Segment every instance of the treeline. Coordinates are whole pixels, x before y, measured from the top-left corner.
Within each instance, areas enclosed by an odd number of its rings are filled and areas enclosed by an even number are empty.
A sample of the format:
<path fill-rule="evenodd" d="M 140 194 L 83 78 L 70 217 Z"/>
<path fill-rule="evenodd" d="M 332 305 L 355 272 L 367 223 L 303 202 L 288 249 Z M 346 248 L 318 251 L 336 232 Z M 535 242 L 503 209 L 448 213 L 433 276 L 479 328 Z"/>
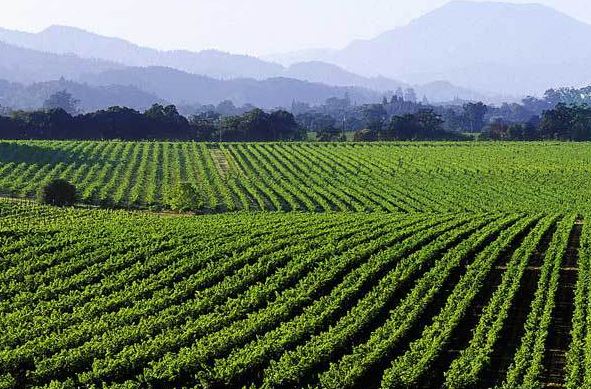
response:
<path fill-rule="evenodd" d="M 133 140 L 181 140 L 234 142 L 251 141 L 299 141 L 308 139 L 308 133 L 314 133 L 317 141 L 346 141 L 352 132 L 354 141 L 422 140 L 469 140 L 465 133 L 479 134 L 479 139 L 498 140 L 567 140 L 580 141 L 591 140 L 591 109 L 587 104 L 591 99 L 591 88 L 568 89 L 548 90 L 543 99 L 525 98 L 522 104 L 504 104 L 499 107 L 492 107 L 479 102 L 470 102 L 454 106 L 433 106 L 424 101 L 418 104 L 413 96 L 397 94 L 377 104 L 356 105 L 346 98 L 329 98 L 324 105 L 313 107 L 293 102 L 292 113 L 282 109 L 269 112 L 251 106 L 235 107 L 229 102 L 223 102 L 214 110 L 205 110 L 188 117 L 181 115 L 175 106 L 155 104 L 144 112 L 118 106 L 89 113 L 79 113 L 76 100 L 66 91 L 57 92 L 45 102 L 43 111 L 0 111 L 0 139 L 69 139 L 92 140 L 110 139 Z"/>
<path fill-rule="evenodd" d="M 431 111 L 443 119 L 442 128 L 449 132 L 480 132 L 486 124 L 487 115 L 495 110 L 480 102 L 458 102 L 447 105 L 432 105 L 425 99 L 418 103 L 412 93 L 404 93 L 400 90 L 389 98 L 383 98 L 382 103 L 355 105 L 348 97 L 328 99 L 324 104 L 313 107 L 307 104 L 294 102 L 290 111 L 296 116 L 296 120 L 303 126 L 313 132 L 318 132 L 336 128 L 345 131 L 356 131 L 370 128 L 376 130 L 377 126 L 388 127 L 393 118 L 416 114 L 420 111 Z"/>
<path fill-rule="evenodd" d="M 569 105 L 562 103 L 558 103 L 555 108 L 544 111 L 541 117 L 532 117 L 528 122 L 522 123 L 508 123 L 502 120 L 498 120 L 493 122 L 488 125 L 482 135 L 482 139 L 497 140 L 532 141 L 539 140 L 586 141 L 591 141 L 591 107 L 585 104 L 581 105 Z"/>
<path fill-rule="evenodd" d="M 96 140 L 110 139 L 131 140 L 164 140 L 225 141 L 289 141 L 305 139 L 306 133 L 296 122 L 292 114 L 281 110 L 269 113 L 256 109 L 239 116 L 224 117 L 203 115 L 187 118 L 179 114 L 174 105 L 164 106 L 156 104 L 143 113 L 126 107 L 114 107 L 85 114 L 71 114 L 62 108 L 52 108 L 36 111 L 15 111 L 9 116 L 0 116 L 0 139 L 59 139 Z"/>
<path fill-rule="evenodd" d="M 284 110 L 268 112 L 252 107 L 240 114 L 227 115 L 214 111 L 205 111 L 188 118 L 180 114 L 175 106 L 155 104 L 144 112 L 118 106 L 90 113 L 78 114 L 77 101 L 65 90 L 52 95 L 45 103 L 42 111 L 14 111 L 8 116 L 0 116 L 0 137 L 6 139 L 70 139 L 91 140 L 110 139 L 133 140 L 182 140 L 236 142 L 247 141 L 299 141 L 308 139 L 308 130 L 315 130 L 317 141 L 346 141 L 345 128 L 336 126 L 336 121 L 329 116 L 323 115 L 326 121 L 312 125 Z M 394 112 L 411 112 L 415 104 L 394 96 L 391 101 L 384 101 L 388 109 L 379 104 L 363 106 L 354 139 L 358 141 L 391 140 L 459 140 L 466 139 L 460 134 L 445 129 L 445 120 L 432 109 L 422 108 L 413 113 L 393 115 Z M 350 105 L 349 100 L 329 99 L 328 104 L 339 106 L 346 111 Z M 230 105 L 226 104 L 229 111 Z"/>
<path fill-rule="evenodd" d="M 545 127 L 540 127 L 542 120 L 552 114 L 560 103 L 574 109 L 591 105 L 591 87 L 579 88 L 570 88 L 548 89 L 542 98 L 526 97 L 519 103 L 504 103 L 499 106 L 491 106 L 478 102 L 468 102 L 456 101 L 443 105 L 433 105 L 427 101 L 417 102 L 415 96 L 404 94 L 399 90 L 389 99 L 384 98 L 381 103 L 356 105 L 347 98 L 331 98 L 321 105 L 315 106 L 294 102 L 291 109 L 299 123 L 312 131 L 328 133 L 338 133 L 338 128 L 342 131 L 357 131 L 371 128 L 374 134 L 388 128 L 395 117 L 403 117 L 407 115 L 414 115 L 421 111 L 430 110 L 443 120 L 442 127 L 446 132 L 482 134 L 484 138 L 495 139 L 511 139 L 516 140 L 529 137 L 536 139 L 585 139 L 586 130 L 575 136 L 567 131 L 557 130 L 553 127 L 562 125 L 582 127 L 581 110 L 575 119 L 566 117 L 563 124 L 558 124 L 556 120 L 549 121 Z"/>
<path fill-rule="evenodd" d="M 444 120 L 431 109 L 422 109 L 413 114 L 398 115 L 391 117 L 389 121 L 385 124 L 382 120 L 376 121 L 368 121 L 368 127 L 354 132 L 353 140 L 358 142 L 377 141 L 392 141 L 429 140 L 468 140 L 469 138 L 461 133 L 449 131 L 444 128 Z M 321 130 L 316 134 L 319 141 L 341 141 L 345 140 L 342 132 L 335 127 L 327 129 Z"/>

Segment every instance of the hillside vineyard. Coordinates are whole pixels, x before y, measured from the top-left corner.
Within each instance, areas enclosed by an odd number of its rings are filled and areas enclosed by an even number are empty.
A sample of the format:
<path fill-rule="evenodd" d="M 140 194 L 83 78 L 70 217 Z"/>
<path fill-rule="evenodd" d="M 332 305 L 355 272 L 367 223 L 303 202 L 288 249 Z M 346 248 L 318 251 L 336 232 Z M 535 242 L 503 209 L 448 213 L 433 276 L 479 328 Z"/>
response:
<path fill-rule="evenodd" d="M 0 357 L 0 388 L 159 388 L 176 387 L 199 388 L 534 388 L 548 386 L 591 388 L 591 258 L 590 149 L 588 144 L 540 143 L 241 144 L 86 142 L 0 142 Z M 59 208 L 40 206 L 28 199 L 45 179 L 61 177 L 77 185 L 83 202 L 93 207 Z M 205 201 L 199 215 L 175 215 L 165 211 L 166 190 L 185 180 L 194 184 Z"/>
<path fill-rule="evenodd" d="M 231 144 L 173 143 L 79 142 L 75 141 L 53 142 L 0 142 L 0 193 L 9 196 L 23 197 L 32 196 L 43 181 L 53 178 L 64 178 L 78 186 L 82 203 L 107 206 L 141 208 L 162 207 L 167 191 L 179 182 L 192 182 L 203 196 L 203 212 L 250 211 L 384 211 L 398 213 L 467 211 L 504 211 L 589 210 L 591 198 L 590 178 L 591 149 L 585 144 L 548 143 L 516 144 L 456 143 L 346 144 Z"/>

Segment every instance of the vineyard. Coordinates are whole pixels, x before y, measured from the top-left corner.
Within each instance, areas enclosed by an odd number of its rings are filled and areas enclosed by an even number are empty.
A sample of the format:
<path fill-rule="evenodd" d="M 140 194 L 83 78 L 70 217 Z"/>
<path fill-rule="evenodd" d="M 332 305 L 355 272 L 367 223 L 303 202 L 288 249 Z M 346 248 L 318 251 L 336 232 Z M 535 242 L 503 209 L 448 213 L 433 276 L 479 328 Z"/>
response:
<path fill-rule="evenodd" d="M 591 388 L 591 228 L 587 221 L 591 216 L 591 148 L 585 144 L 392 143 L 388 144 L 234 144 L 87 142 L 0 142 L 0 277 L 0 388 L 354 388 Z M 146 209 L 161 210 L 168 187 L 187 180 L 199 188 L 205 203 L 202 216 L 149 213 Z M 45 179 L 62 177 L 76 184 L 85 205 L 74 208 L 45 207 L 28 200 Z"/>
<path fill-rule="evenodd" d="M 500 145 L 481 143 L 322 144 L 314 143 L 279 144 L 206 144 L 202 143 L 50 142 L 0 142 L 0 194 L 6 196 L 31 197 L 45 179 L 62 178 L 76 184 L 83 203 L 122 208 L 165 208 L 164 199 L 168 190 L 178 182 L 193 183 L 202 195 L 204 213 L 244 210 L 251 211 L 351 211 L 355 212 L 382 211 L 398 213 L 472 211 L 537 212 L 550 208 L 573 212 L 591 212 L 591 188 L 588 184 L 590 178 L 591 148 L 586 144 L 549 143 Z"/>

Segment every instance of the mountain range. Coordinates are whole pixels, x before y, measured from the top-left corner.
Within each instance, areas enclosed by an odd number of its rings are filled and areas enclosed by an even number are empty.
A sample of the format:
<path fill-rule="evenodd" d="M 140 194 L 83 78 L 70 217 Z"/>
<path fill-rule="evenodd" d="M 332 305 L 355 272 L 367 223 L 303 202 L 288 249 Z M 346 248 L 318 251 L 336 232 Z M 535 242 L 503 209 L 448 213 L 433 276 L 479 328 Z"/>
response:
<path fill-rule="evenodd" d="M 52 26 L 38 33 L 31 33 L 0 29 L 0 41 L 13 45 L 33 50 L 56 54 L 72 54 L 82 58 L 94 59 L 116 63 L 123 65 L 137 67 L 158 66 L 169 67 L 188 72 L 222 79 L 239 77 L 261 79 L 280 75 L 283 70 L 283 66 L 248 56 L 230 54 L 214 50 L 207 50 L 199 52 L 193 52 L 181 50 L 173 51 L 163 51 L 139 46 L 119 38 L 106 37 L 77 28 L 65 26 Z"/>
<path fill-rule="evenodd" d="M 208 103 L 228 99 L 240 104 L 246 99 L 254 99 L 246 102 L 253 104 L 265 103 L 264 107 L 285 106 L 285 102 L 297 100 L 315 105 L 327 97 L 343 97 L 345 92 L 361 103 L 379 100 L 385 93 L 390 94 L 399 88 L 415 88 L 419 97 L 425 97 L 434 102 L 450 101 L 459 98 L 467 100 L 488 99 L 486 95 L 442 81 L 413 85 L 385 77 L 364 77 L 348 71 L 336 65 L 317 61 L 296 63 L 288 67 L 249 56 L 232 54 L 214 50 L 194 52 L 180 50 L 172 51 L 161 51 L 136 45 L 122 39 L 103 36 L 72 27 L 62 26 L 52 26 L 38 33 L 31 33 L 0 29 L 0 79 L 27 84 L 53 81 L 61 77 L 78 82 L 87 82 L 103 86 L 115 79 L 122 85 L 129 85 L 149 93 L 166 93 L 159 96 L 175 103 Z M 181 85 L 174 91 L 168 86 L 182 74 L 174 70 L 183 71 L 182 77 L 194 86 L 210 85 L 209 89 L 189 90 Z M 162 77 L 147 80 L 145 74 Z"/>
<path fill-rule="evenodd" d="M 130 107 L 140 110 L 145 110 L 155 103 L 168 103 L 158 96 L 144 91 L 132 86 L 113 85 L 103 86 L 94 86 L 62 79 L 42 82 L 26 85 L 0 80 L 0 106 L 11 107 L 28 110 L 32 110 L 42 107 L 46 99 L 56 92 L 66 90 L 74 96 L 79 102 L 79 109 L 84 112 L 90 112 L 112 106 L 123 106 Z"/>
<path fill-rule="evenodd" d="M 81 109 L 86 111 L 116 105 L 125 105 L 132 108 L 144 109 L 147 101 L 190 105 L 201 104 L 215 104 L 228 99 L 238 105 L 249 103 L 264 108 L 288 107 L 295 101 L 317 105 L 332 97 L 342 97 L 348 95 L 359 104 L 380 101 L 382 94 L 374 90 L 361 87 L 334 86 L 291 78 L 274 76 L 262 79 L 248 78 L 230 78 L 224 79 L 192 73 L 165 66 L 130 66 L 95 58 L 83 58 L 73 54 L 55 54 L 7 44 L 0 41 L 0 94 L 0 105 L 20 109 L 39 108 L 47 97 L 61 88 L 66 89 L 80 102 Z"/>
<path fill-rule="evenodd" d="M 533 4 L 516 4 L 485 2 L 453 1 L 409 23 L 370 39 L 354 41 L 343 49 L 316 49 L 261 58 L 212 50 L 193 52 L 185 50 L 162 51 L 137 45 L 119 38 L 103 36 L 72 27 L 52 26 L 38 33 L 31 33 L 0 29 L 0 79 L 21 84 L 20 91 L 31 91 L 26 85 L 56 82 L 62 77 L 86 89 L 103 88 L 92 93 L 99 95 L 107 92 L 107 87 L 118 86 L 141 106 L 149 96 L 175 103 L 216 103 L 222 100 L 231 100 L 236 104 L 248 103 L 267 108 L 289 105 L 295 100 L 317 105 L 328 97 L 341 97 L 346 94 L 359 103 L 376 101 L 398 89 L 414 87 L 419 98 L 426 96 L 431 102 L 444 102 L 456 99 L 496 102 L 515 99 L 530 94 L 539 95 L 549 88 L 563 86 L 583 86 L 591 83 L 591 26 L 545 6 Z"/>
<path fill-rule="evenodd" d="M 262 80 L 243 78 L 224 80 L 188 73 L 172 68 L 151 66 L 153 67 L 129 67 L 88 75 L 83 78 L 84 82 L 94 86 L 115 85 L 130 85 L 161 97 L 169 101 L 179 104 L 191 104 L 197 102 L 201 104 L 216 104 L 224 100 L 230 100 L 237 105 L 251 104 L 260 107 L 270 108 L 281 107 L 290 107 L 294 101 L 304 102 L 315 105 L 320 104 L 330 97 L 343 97 L 347 94 L 352 101 L 360 104 L 380 101 L 381 94 L 364 88 L 335 86 L 298 80 L 293 78 L 275 77 Z"/>
<path fill-rule="evenodd" d="M 140 46 L 118 38 L 111 38 L 102 36 L 76 28 L 63 26 L 52 26 L 38 33 L 31 33 L 0 29 L 0 41 L 17 47 L 41 52 L 93 60 L 93 63 L 87 64 L 85 69 L 96 69 L 100 63 L 102 68 L 141 67 L 167 67 L 195 74 L 223 80 L 239 78 L 252 78 L 258 80 L 280 77 L 289 78 L 335 86 L 360 87 L 379 92 L 393 91 L 400 87 L 409 88 L 410 84 L 384 77 L 364 77 L 348 71 L 336 65 L 318 61 L 302 62 L 287 67 L 250 56 L 232 54 L 214 50 L 194 52 L 180 50 L 172 51 L 161 51 Z M 434 83 L 423 86 L 414 86 L 420 95 L 425 95 L 434 101 L 448 101 L 458 97 L 465 99 L 487 98 L 483 95 L 463 88 L 457 88 L 449 83 Z M 76 78 L 80 77 L 76 72 L 68 72 Z M 86 71 L 86 73 L 97 73 L 97 71 Z M 40 79 L 29 79 L 33 82 Z M 47 62 L 52 63 L 52 58 Z"/>
<path fill-rule="evenodd" d="M 99 73 L 106 70 L 110 70 L 123 67 L 116 63 L 95 59 L 90 59 L 82 58 L 72 54 L 56 54 L 32 50 L 4 43 L 0 39 L 0 78 L 12 82 L 29 83 L 59 79 L 61 77 L 65 77 L 71 79 L 78 79 L 83 75 L 89 73 Z"/>
<path fill-rule="evenodd" d="M 284 64 L 295 62 L 315 60 L 336 64 L 352 72 L 367 76 L 381 76 L 400 79 L 410 83 L 423 83 L 440 79 L 471 89 L 518 96 L 543 93 L 548 88 L 562 86 L 581 86 L 591 84 L 591 26 L 548 7 L 536 4 L 521 4 L 490 2 L 453 1 L 413 21 L 407 25 L 386 32 L 372 39 L 358 40 L 339 50 L 326 50 L 318 49 L 267 57 Z"/>

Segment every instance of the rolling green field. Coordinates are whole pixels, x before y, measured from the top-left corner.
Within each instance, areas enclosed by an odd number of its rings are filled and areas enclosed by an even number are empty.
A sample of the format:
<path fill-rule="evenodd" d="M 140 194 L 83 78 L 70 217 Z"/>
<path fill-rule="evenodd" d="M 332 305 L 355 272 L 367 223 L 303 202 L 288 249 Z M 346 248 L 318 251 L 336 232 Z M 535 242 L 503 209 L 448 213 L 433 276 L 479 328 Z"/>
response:
<path fill-rule="evenodd" d="M 13 196 L 32 196 L 44 180 L 61 177 L 77 185 L 83 203 L 123 207 L 162 207 L 167 191 L 177 183 L 187 181 L 196 185 L 203 197 L 205 211 L 265 210 L 270 211 L 384 211 L 400 213 L 464 211 L 486 212 L 496 210 L 512 212 L 554 209 L 578 211 L 591 210 L 591 147 L 587 144 L 548 143 L 516 144 L 461 143 L 341 144 L 300 143 L 296 144 L 230 144 L 224 145 L 195 143 L 55 142 L 0 142 L 0 193 Z"/>
<path fill-rule="evenodd" d="M 0 189 L 5 196 L 30 197 L 47 177 L 64 177 L 77 185 L 84 203 L 135 208 L 131 210 L 44 207 L 27 200 L 0 198 L 0 388 L 163 388 L 172 387 L 211 388 L 259 387 L 268 388 L 486 388 L 591 387 L 591 257 L 590 200 L 591 145 L 562 143 L 514 144 L 461 143 L 339 144 L 240 144 L 77 142 L 0 142 Z M 166 190 L 180 181 L 193 181 L 205 198 L 204 215 L 152 214 L 141 209 L 163 209 Z"/>

